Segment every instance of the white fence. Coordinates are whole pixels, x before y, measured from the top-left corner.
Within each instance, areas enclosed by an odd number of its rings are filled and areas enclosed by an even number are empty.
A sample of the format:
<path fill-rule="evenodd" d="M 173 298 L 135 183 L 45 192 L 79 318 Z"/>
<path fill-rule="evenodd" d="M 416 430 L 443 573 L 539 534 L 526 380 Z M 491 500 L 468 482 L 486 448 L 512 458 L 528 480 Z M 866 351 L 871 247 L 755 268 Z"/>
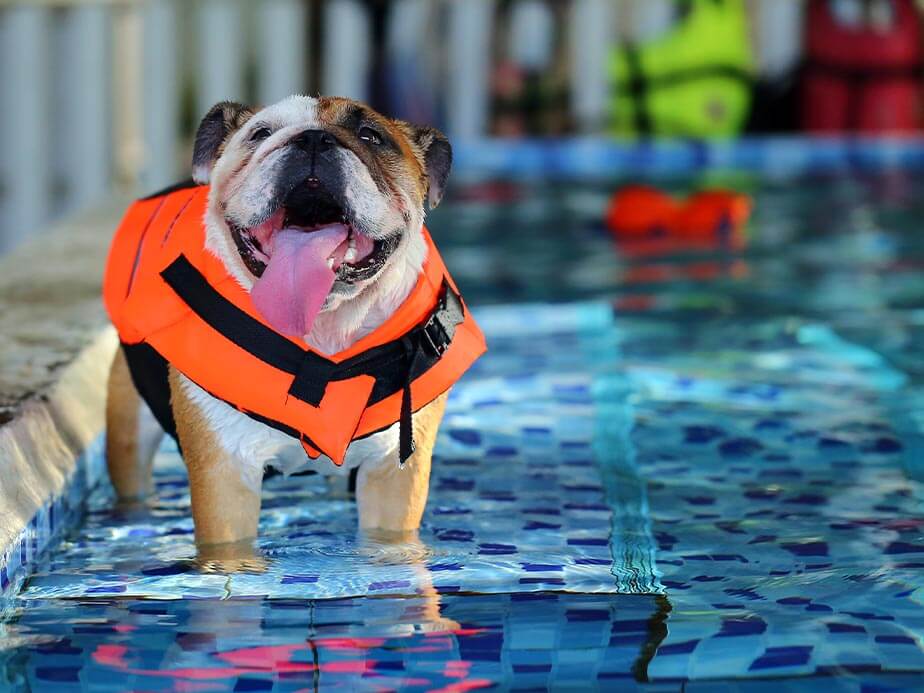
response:
<path fill-rule="evenodd" d="M 192 122 L 218 100 L 236 99 L 267 103 L 294 92 L 338 94 L 362 99 L 367 96 L 372 23 L 362 0 L 0 0 L 0 253 L 35 232 L 51 219 L 95 203 L 118 183 L 150 190 L 173 181 L 187 172 L 185 136 Z M 449 134 L 458 140 L 483 136 L 487 125 L 495 0 L 394 0 L 388 48 L 409 60 L 439 65 L 437 97 Z M 661 31 L 670 20 L 670 0 L 555 0 L 567 4 L 572 113 L 580 131 L 595 131 L 603 121 L 609 91 L 605 61 L 615 36 L 641 37 Z M 756 14 L 765 15 L 760 32 L 774 34 L 758 41 L 768 67 L 790 58 L 798 44 L 799 0 L 753 0 Z M 517 0 L 518 21 L 523 27 L 519 51 L 530 54 L 530 41 L 552 22 L 543 0 Z M 438 60 L 422 57 L 424 43 L 443 52 Z"/>

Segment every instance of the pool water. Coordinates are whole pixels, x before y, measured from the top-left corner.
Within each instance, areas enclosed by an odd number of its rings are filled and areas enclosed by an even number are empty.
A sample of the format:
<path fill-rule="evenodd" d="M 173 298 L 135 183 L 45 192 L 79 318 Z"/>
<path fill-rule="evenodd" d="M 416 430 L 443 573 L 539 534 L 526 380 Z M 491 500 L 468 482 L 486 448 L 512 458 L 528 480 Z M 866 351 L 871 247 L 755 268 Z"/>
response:
<path fill-rule="evenodd" d="M 175 450 L 165 446 L 158 461 L 157 494 L 145 512 L 114 513 L 108 487 L 94 491 L 84 521 L 44 560 L 9 606 L 2 628 L 1 680 L 9 689 L 207 691 L 565 689 L 672 691 L 793 690 L 881 691 L 924 690 L 924 445 L 924 293 L 921 180 L 892 174 L 776 182 L 742 177 L 724 181 L 754 194 L 755 212 L 746 248 L 616 245 L 599 223 L 611 185 L 516 184 L 460 186 L 429 224 L 489 339 L 491 351 L 453 391 L 435 458 L 431 496 L 419 544 L 396 545 L 356 534 L 353 501 L 329 491 L 320 477 L 275 477 L 265 482 L 259 561 L 240 573 L 207 572 L 195 563 L 184 471 Z"/>

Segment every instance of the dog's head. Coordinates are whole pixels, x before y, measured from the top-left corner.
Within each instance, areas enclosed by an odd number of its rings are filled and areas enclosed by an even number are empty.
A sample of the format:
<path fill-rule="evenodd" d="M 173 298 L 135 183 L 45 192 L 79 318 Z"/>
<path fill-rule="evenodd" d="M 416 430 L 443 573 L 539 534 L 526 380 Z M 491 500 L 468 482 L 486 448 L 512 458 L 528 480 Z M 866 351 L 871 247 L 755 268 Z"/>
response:
<path fill-rule="evenodd" d="M 309 333 L 317 312 L 335 308 L 395 274 L 418 273 L 427 252 L 422 233 L 425 203 L 434 208 L 441 198 L 452 160 L 451 146 L 440 131 L 386 118 L 363 104 L 343 98 L 293 96 L 259 111 L 231 102 L 216 104 L 203 119 L 196 137 L 193 161 L 194 180 L 211 185 L 207 218 L 207 245 L 251 294 L 258 310 L 279 332 L 300 337 Z"/>

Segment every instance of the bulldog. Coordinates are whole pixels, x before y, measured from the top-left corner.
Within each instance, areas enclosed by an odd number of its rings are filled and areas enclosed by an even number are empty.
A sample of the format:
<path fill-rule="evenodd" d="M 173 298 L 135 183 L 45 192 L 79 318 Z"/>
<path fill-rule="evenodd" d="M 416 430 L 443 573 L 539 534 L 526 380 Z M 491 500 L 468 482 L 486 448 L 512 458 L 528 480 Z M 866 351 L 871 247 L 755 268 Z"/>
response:
<path fill-rule="evenodd" d="M 316 353 L 329 356 L 344 351 L 384 325 L 415 289 L 428 256 L 424 227 L 425 206 L 434 207 L 441 201 L 452 162 L 451 145 L 440 131 L 384 117 L 363 104 L 343 98 L 293 96 L 259 111 L 230 101 L 216 105 L 202 120 L 195 139 L 192 173 L 195 183 L 208 186 L 203 235 L 205 249 L 249 295 L 258 316 L 277 333 L 302 340 Z M 356 469 L 356 498 L 360 528 L 405 533 L 418 529 L 427 498 L 432 452 L 449 390 L 413 413 L 414 452 L 402 465 L 399 460 L 399 423 L 350 443 L 341 466 L 310 460 L 299 440 L 250 416 L 205 389 L 168 362 L 169 407 L 188 472 L 196 539 L 200 548 L 251 542 L 257 535 L 261 482 L 267 465 L 289 472 L 308 466 L 322 473 L 345 475 Z M 124 348 L 113 359 L 108 386 L 106 445 L 109 475 L 120 500 L 142 500 L 152 489 L 152 459 L 163 435 L 163 417 L 156 416 L 140 393 Z M 171 226 L 159 245 L 169 247 Z M 140 244 L 135 263 L 148 251 Z"/>

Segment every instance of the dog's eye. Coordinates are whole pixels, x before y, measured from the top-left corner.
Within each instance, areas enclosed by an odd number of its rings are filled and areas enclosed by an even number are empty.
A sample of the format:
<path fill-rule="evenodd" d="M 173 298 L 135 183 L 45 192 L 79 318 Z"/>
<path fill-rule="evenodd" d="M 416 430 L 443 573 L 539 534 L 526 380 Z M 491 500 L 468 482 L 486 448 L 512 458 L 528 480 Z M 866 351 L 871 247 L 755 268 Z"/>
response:
<path fill-rule="evenodd" d="M 369 127 L 365 126 L 358 131 L 359 139 L 370 144 L 377 145 L 381 144 L 382 140 L 381 136 L 376 131 Z"/>
<path fill-rule="evenodd" d="M 257 142 L 262 141 L 266 139 L 272 135 L 272 131 L 267 127 L 260 127 L 253 131 L 249 139 L 253 142 Z"/>

